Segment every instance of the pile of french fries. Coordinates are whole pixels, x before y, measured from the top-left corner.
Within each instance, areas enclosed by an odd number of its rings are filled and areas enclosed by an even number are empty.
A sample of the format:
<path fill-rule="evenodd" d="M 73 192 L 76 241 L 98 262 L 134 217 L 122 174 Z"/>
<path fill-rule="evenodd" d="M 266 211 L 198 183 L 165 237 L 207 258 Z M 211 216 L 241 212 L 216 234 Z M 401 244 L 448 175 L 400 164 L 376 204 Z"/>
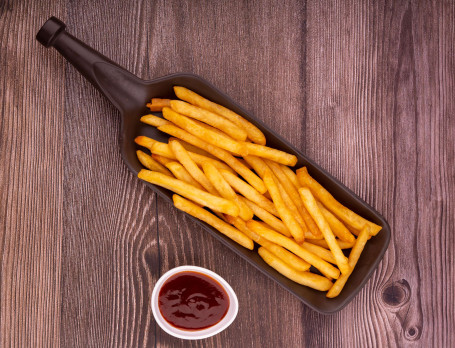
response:
<path fill-rule="evenodd" d="M 326 296 L 330 298 L 338 296 L 356 265 L 368 239 L 380 231 L 381 227 L 363 218 L 340 203 L 309 174 L 305 166 L 295 172 L 290 168 L 297 164 L 296 156 L 267 146 L 264 134 L 254 125 L 233 111 L 206 99 L 187 88 L 177 86 L 173 88 L 179 100 L 153 98 L 147 106 L 151 111 L 161 112 L 163 117 L 152 114 L 142 116 L 141 121 L 171 136 L 166 144 L 144 136 L 138 136 L 135 140 L 138 145 L 149 149 L 150 155 L 139 149 L 136 156 L 145 168 L 139 172 L 138 178 L 176 192 L 172 199 L 177 208 L 205 222 L 247 249 L 254 250 L 254 242 L 260 246 L 258 252 L 265 262 L 286 277 L 300 284 L 322 291 L 327 291 Z M 343 249 L 351 249 L 347 258 Z"/>

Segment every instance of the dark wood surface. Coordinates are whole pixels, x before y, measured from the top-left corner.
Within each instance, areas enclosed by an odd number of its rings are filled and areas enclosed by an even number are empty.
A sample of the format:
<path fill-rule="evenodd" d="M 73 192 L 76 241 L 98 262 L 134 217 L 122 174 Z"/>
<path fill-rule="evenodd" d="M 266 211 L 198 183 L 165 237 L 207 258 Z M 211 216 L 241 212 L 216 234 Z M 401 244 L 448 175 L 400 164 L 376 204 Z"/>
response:
<path fill-rule="evenodd" d="M 455 345 L 455 204 L 455 5 L 453 1 L 135 1 L 0 0 L 0 347 L 26 347 L 182 346 L 235 347 L 355 347 L 378 346 L 449 347 Z M 147 79 L 182 71 L 197 73 L 215 84 L 333 174 L 385 216 L 392 228 L 392 239 L 386 255 L 367 285 L 346 308 L 334 315 L 323 316 L 312 311 L 199 228 L 137 180 L 123 164 L 118 149 L 119 119 L 116 110 L 53 50 L 46 50 L 33 39 L 40 26 L 52 14 L 65 21 L 70 32 L 139 76 Z M 185 342 L 169 336 L 156 325 L 148 302 L 155 282 L 168 268 L 191 263 L 211 269 L 229 281 L 240 299 L 240 314 L 225 332 L 204 341 Z"/>

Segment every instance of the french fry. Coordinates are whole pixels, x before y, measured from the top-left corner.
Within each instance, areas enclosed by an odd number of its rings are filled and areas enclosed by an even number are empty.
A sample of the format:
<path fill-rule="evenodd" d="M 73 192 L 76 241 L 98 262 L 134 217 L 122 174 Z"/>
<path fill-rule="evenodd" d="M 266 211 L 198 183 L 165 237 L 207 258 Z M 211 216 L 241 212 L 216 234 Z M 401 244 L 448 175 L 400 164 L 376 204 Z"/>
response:
<path fill-rule="evenodd" d="M 258 249 L 258 252 L 265 262 L 270 266 L 286 277 L 292 280 L 297 283 L 310 287 L 316 290 L 323 291 L 327 291 L 332 285 L 331 281 L 324 277 L 307 271 L 303 272 L 297 271 L 285 263 L 265 248 L 262 247 Z"/>
<path fill-rule="evenodd" d="M 236 191 L 240 193 L 245 197 L 254 202 L 261 207 L 271 213 L 278 216 L 278 212 L 273 203 L 262 195 L 256 189 L 233 174 L 226 171 L 222 170 L 220 171 L 224 178 Z"/>
<path fill-rule="evenodd" d="M 245 221 L 249 220 L 253 218 L 253 211 L 248 206 L 234 191 L 215 166 L 209 162 L 203 163 L 203 170 L 206 176 L 222 197 L 230 200 L 236 203 L 239 208 L 239 217 Z"/>
<path fill-rule="evenodd" d="M 297 214 L 294 214 L 294 218 L 300 215 L 305 225 L 304 230 L 307 228 L 311 233 L 315 237 L 322 237 L 321 232 L 308 212 L 303 204 L 303 203 L 297 190 L 288 177 L 284 172 L 279 164 L 275 162 L 268 160 L 264 160 L 275 175 L 279 182 L 283 187 L 286 192 L 289 196 L 291 201 L 294 203 L 297 208 Z M 289 203 L 286 199 L 285 201 Z"/>
<path fill-rule="evenodd" d="M 170 99 L 152 98 L 151 103 L 147 103 L 146 106 L 153 112 L 157 112 L 161 111 L 163 107 L 170 106 Z"/>
<path fill-rule="evenodd" d="M 152 126 L 157 127 L 167 124 L 170 124 L 170 122 L 160 117 L 153 115 L 145 115 L 140 118 L 140 121 L 147 124 Z"/>
<path fill-rule="evenodd" d="M 247 154 L 246 146 L 241 142 L 236 141 L 229 137 L 220 134 L 200 125 L 191 119 L 185 116 L 179 114 L 170 108 L 166 107 L 162 110 L 164 118 L 178 126 L 184 130 L 210 144 L 218 147 L 234 154 L 242 156 Z"/>
<path fill-rule="evenodd" d="M 383 228 L 363 218 L 338 202 L 328 191 L 309 175 L 306 166 L 297 170 L 297 176 L 301 185 L 309 187 L 312 192 L 325 207 L 341 220 L 353 228 L 360 231 L 365 225 L 369 225 L 371 234 L 375 235 Z"/>
<path fill-rule="evenodd" d="M 292 169 L 287 166 L 283 165 L 280 165 L 281 168 L 285 174 L 292 183 L 297 190 L 300 188 L 300 185 L 298 181 L 297 176 Z"/>
<path fill-rule="evenodd" d="M 251 208 L 254 214 L 260 219 L 269 225 L 275 230 L 279 232 L 288 237 L 293 237 L 289 231 L 283 222 L 270 213 L 266 210 L 262 208 L 255 203 L 247 199 L 242 197 L 243 201 Z"/>
<path fill-rule="evenodd" d="M 219 169 L 223 169 L 235 173 L 230 167 L 223 163 L 217 160 L 213 160 L 213 159 L 187 150 L 189 155 L 195 163 L 200 166 L 207 161 L 215 165 Z M 152 146 L 150 150 L 153 154 L 156 154 L 170 159 L 177 160 L 169 145 L 164 143 L 159 142 L 155 142 Z"/>
<path fill-rule="evenodd" d="M 324 239 L 308 239 L 310 238 L 306 239 L 306 242 L 313 244 L 318 245 L 326 249 L 329 249 L 329 247 L 327 243 Z M 348 249 L 352 248 L 355 242 L 355 241 L 351 243 L 352 242 L 347 242 L 337 239 L 336 240 L 336 241 L 341 249 Z"/>
<path fill-rule="evenodd" d="M 309 243 L 305 241 L 305 242 L 299 244 L 303 247 L 303 248 L 309 251 L 318 256 L 329 263 L 336 264 L 336 261 L 333 255 L 330 250 L 327 249 L 320 246 Z"/>
<path fill-rule="evenodd" d="M 158 128 L 159 130 L 185 141 L 195 146 L 197 146 L 203 149 L 227 164 L 247 181 L 252 186 L 261 193 L 265 193 L 266 189 L 264 184 L 261 179 L 228 152 L 218 147 L 212 145 L 173 125 L 166 125 Z"/>
<path fill-rule="evenodd" d="M 336 261 L 336 263 L 342 274 L 347 274 L 350 270 L 347 259 L 343 254 L 341 249 L 337 243 L 334 235 L 323 215 L 318 207 L 317 203 L 309 188 L 305 187 L 299 189 L 300 194 L 303 202 L 308 211 L 315 221 L 322 233 L 324 238 L 328 245 Z"/>
<path fill-rule="evenodd" d="M 168 142 L 172 140 L 179 140 L 182 145 L 187 151 L 191 152 L 216 160 L 216 158 L 212 155 L 210 154 L 206 151 L 198 147 L 188 143 L 180 139 L 174 137 L 170 137 L 168 140 Z"/>
<path fill-rule="evenodd" d="M 192 160 L 187 151 L 181 144 L 178 140 L 173 140 L 169 142 L 170 147 L 177 159 L 196 181 L 204 187 L 206 191 L 216 196 L 218 195 L 218 192 L 212 184 L 201 170 L 193 160 Z"/>
<path fill-rule="evenodd" d="M 354 246 L 351 251 L 349 257 L 349 261 L 350 271 L 348 274 L 344 274 L 340 276 L 330 289 L 326 295 L 329 298 L 333 298 L 339 295 L 341 291 L 346 283 L 349 277 L 352 273 L 358 261 L 367 241 L 369 238 L 371 233 L 370 231 L 370 226 L 366 225 L 362 230 L 359 235 L 356 241 Z"/>
<path fill-rule="evenodd" d="M 248 155 L 252 155 L 263 158 L 269 159 L 276 162 L 286 165 L 293 166 L 297 163 L 297 156 L 289 154 L 285 152 L 262 145 L 245 142 L 242 144 L 244 144 L 247 150 Z"/>
<path fill-rule="evenodd" d="M 172 173 L 176 178 L 185 182 L 192 185 L 201 190 L 205 190 L 204 189 L 189 173 L 180 163 L 174 161 L 170 161 L 165 165 Z"/>
<path fill-rule="evenodd" d="M 248 155 L 243 157 L 246 162 L 250 165 L 262 179 L 268 166 L 267 165 L 263 159 L 259 157 L 251 155 Z"/>
<path fill-rule="evenodd" d="M 152 157 L 140 150 L 137 150 L 136 153 L 139 160 L 142 165 L 148 169 L 162 173 L 169 176 L 173 176 L 171 172 L 162 165 L 152 158 Z"/>
<path fill-rule="evenodd" d="M 136 145 L 137 144 L 141 146 L 150 149 L 151 149 L 152 145 L 157 142 L 155 140 L 145 136 L 139 136 L 135 138 Z"/>
<path fill-rule="evenodd" d="M 247 227 L 258 234 L 262 237 L 287 249 L 295 254 L 318 269 L 324 275 L 334 279 L 338 278 L 340 274 L 340 270 L 335 267 L 329 263 L 325 261 L 318 256 L 314 254 L 303 248 L 293 240 L 281 234 L 266 227 L 258 221 L 251 220 L 246 223 Z"/>
<path fill-rule="evenodd" d="M 346 227 L 346 226 L 319 202 L 317 202 L 319 208 L 334 234 L 337 237 L 341 240 L 348 242 L 353 243 L 355 242 L 355 238 L 353 234 Z"/>
<path fill-rule="evenodd" d="M 167 158 L 166 157 L 155 154 L 152 153 L 152 158 L 156 161 L 164 166 L 166 166 L 167 163 L 172 162 L 172 160 Z"/>
<path fill-rule="evenodd" d="M 201 190 L 181 180 L 170 177 L 161 173 L 142 169 L 138 174 L 138 177 L 143 180 L 170 190 L 191 200 L 203 206 L 205 206 L 215 211 L 228 214 L 234 216 L 238 216 L 239 212 L 237 205 L 233 202 Z"/>
<path fill-rule="evenodd" d="M 265 145 L 266 141 L 264 134 L 255 126 L 250 122 L 246 120 L 241 116 L 230 110 L 220 105 L 210 101 L 206 99 L 194 92 L 186 88 L 178 86 L 174 86 L 174 91 L 177 97 L 191 104 L 198 106 L 211 112 L 219 115 L 229 120 L 236 125 L 241 128 L 245 130 L 247 134 L 249 139 L 258 144 Z"/>
<path fill-rule="evenodd" d="M 173 197 L 174 204 L 176 208 L 183 211 L 196 218 L 205 222 L 216 229 L 220 232 L 244 247 L 251 250 L 254 248 L 254 244 L 252 240 L 240 231 L 225 222 L 209 212 L 204 209 L 185 199 L 179 196 L 174 194 Z"/>
<path fill-rule="evenodd" d="M 305 233 L 301 226 L 287 207 L 282 197 L 277 184 L 270 171 L 270 168 L 264 175 L 264 182 L 272 198 L 274 204 L 282 220 L 296 241 L 300 243 L 304 241 Z"/>
<path fill-rule="evenodd" d="M 211 112 L 202 108 L 192 105 L 183 101 L 176 100 L 172 100 L 170 103 L 171 108 L 177 112 L 181 114 L 198 120 L 216 128 L 222 131 L 234 139 L 240 141 L 245 141 L 247 137 L 246 131 L 242 128 L 236 125 L 227 119 L 217 114 Z"/>

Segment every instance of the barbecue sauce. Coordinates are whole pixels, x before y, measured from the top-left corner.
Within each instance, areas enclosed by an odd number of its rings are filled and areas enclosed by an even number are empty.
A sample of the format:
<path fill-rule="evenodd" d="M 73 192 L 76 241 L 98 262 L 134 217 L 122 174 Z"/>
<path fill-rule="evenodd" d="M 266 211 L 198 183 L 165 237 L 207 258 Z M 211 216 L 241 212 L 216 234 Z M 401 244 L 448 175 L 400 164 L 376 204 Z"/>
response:
<path fill-rule="evenodd" d="M 228 311 L 229 305 L 229 298 L 223 287 L 215 280 L 208 276 L 197 272 L 185 271 L 176 274 L 169 278 L 162 286 L 159 293 L 158 302 L 160 311 L 165 320 L 176 328 L 188 330 L 201 330 L 212 326 L 221 321 Z"/>

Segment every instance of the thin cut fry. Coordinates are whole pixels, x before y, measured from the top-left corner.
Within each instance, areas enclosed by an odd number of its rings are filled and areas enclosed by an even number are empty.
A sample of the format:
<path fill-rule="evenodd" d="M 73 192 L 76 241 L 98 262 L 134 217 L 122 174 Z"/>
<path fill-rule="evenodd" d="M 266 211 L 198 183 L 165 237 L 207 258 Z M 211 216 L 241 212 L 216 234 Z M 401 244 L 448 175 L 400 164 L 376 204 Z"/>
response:
<path fill-rule="evenodd" d="M 172 140 L 169 144 L 173 152 L 177 159 L 185 168 L 195 180 L 201 184 L 205 189 L 207 191 L 214 195 L 218 195 L 218 192 L 205 175 L 193 160 L 192 160 L 187 151 L 177 140 Z"/>
<path fill-rule="evenodd" d="M 179 140 L 182 145 L 187 151 L 202 155 L 213 159 L 217 159 L 212 155 L 210 154 L 206 151 L 198 147 L 188 143 L 180 139 L 174 137 L 170 137 L 168 140 L 168 142 L 172 140 Z"/>
<path fill-rule="evenodd" d="M 147 124 L 152 126 L 157 127 L 167 124 L 170 124 L 170 122 L 160 117 L 153 115 L 145 115 L 141 117 L 140 121 Z"/>
<path fill-rule="evenodd" d="M 330 250 L 324 248 L 314 244 L 306 242 L 304 242 L 300 244 L 303 248 L 311 252 L 320 257 L 324 260 L 333 264 L 336 264 L 336 261 L 332 254 Z"/>
<path fill-rule="evenodd" d="M 140 150 L 137 150 L 136 153 L 138 158 L 142 165 L 148 169 L 162 173 L 169 176 L 173 176 L 171 172 L 162 165 L 152 158 L 152 157 Z"/>
<path fill-rule="evenodd" d="M 236 203 L 239 208 L 239 217 L 245 221 L 249 220 L 253 218 L 253 212 L 240 197 L 234 191 L 215 166 L 209 162 L 205 162 L 203 166 L 204 173 L 222 197 L 231 200 Z"/>
<path fill-rule="evenodd" d="M 349 258 L 349 264 L 351 271 L 347 274 L 341 275 L 337 281 L 335 282 L 326 295 L 329 298 L 333 298 L 339 295 L 339 294 L 343 288 L 356 265 L 364 248 L 366 243 L 370 236 L 370 226 L 367 225 L 363 228 L 358 237 L 355 244 L 350 253 Z"/>
<path fill-rule="evenodd" d="M 346 226 L 319 202 L 317 202 L 320 209 L 324 217 L 329 225 L 335 236 L 342 240 L 347 242 L 354 243 L 355 239 L 354 235 L 346 227 Z"/>
<path fill-rule="evenodd" d="M 194 92 L 186 88 L 178 86 L 174 86 L 174 91 L 177 97 L 191 104 L 195 105 L 226 118 L 238 126 L 246 131 L 249 139 L 258 144 L 265 145 L 266 141 L 264 134 L 254 125 L 250 122 L 246 120 L 241 116 L 230 110 L 220 105 L 210 101 L 206 99 Z"/>
<path fill-rule="evenodd" d="M 306 166 L 297 170 L 297 176 L 302 186 L 307 186 L 323 205 L 345 223 L 357 230 L 362 230 L 365 225 L 369 225 L 372 236 L 375 235 L 383 228 L 363 218 L 338 202 L 328 191 L 309 175 Z"/>
<path fill-rule="evenodd" d="M 326 278 L 322 276 L 309 272 L 303 272 L 297 271 L 285 263 L 279 258 L 274 255 L 265 248 L 262 247 L 258 249 L 258 252 L 263 259 L 268 264 L 273 268 L 286 277 L 298 283 L 312 288 L 321 291 L 327 291 L 332 286 L 332 282 Z"/>
<path fill-rule="evenodd" d="M 160 163 L 164 166 L 166 166 L 167 163 L 172 162 L 172 160 L 167 158 L 166 157 L 155 154 L 152 154 L 152 158 L 156 161 Z"/>
<path fill-rule="evenodd" d="M 273 177 L 269 169 L 264 175 L 264 182 L 272 198 L 274 204 L 282 220 L 296 241 L 300 243 L 304 241 L 305 233 L 301 226 L 287 207 L 280 193 L 278 186 Z"/>
<path fill-rule="evenodd" d="M 263 159 L 259 157 L 251 155 L 248 155 L 243 157 L 246 162 L 250 165 L 262 179 L 268 166 L 267 165 Z"/>
<path fill-rule="evenodd" d="M 156 142 L 155 140 L 145 136 L 139 136 L 135 138 L 136 145 L 137 144 L 141 146 L 145 147 L 149 149 L 151 149 L 152 145 Z"/>
<path fill-rule="evenodd" d="M 246 146 L 241 142 L 236 141 L 229 137 L 220 134 L 198 124 L 193 120 L 185 116 L 179 114 L 170 108 L 166 107 L 162 110 L 164 118 L 185 130 L 189 133 L 199 138 L 208 143 L 238 155 L 242 156 L 247 154 Z"/>
<path fill-rule="evenodd" d="M 306 239 L 306 242 L 313 244 L 318 245 L 326 249 L 329 249 L 329 247 L 327 243 L 324 239 L 308 239 L 310 238 Z M 352 248 L 355 242 L 355 241 L 351 243 L 349 242 L 342 241 L 338 239 L 336 239 L 336 241 L 341 249 L 348 249 Z"/>
<path fill-rule="evenodd" d="M 285 165 L 294 166 L 297 162 L 297 156 L 289 154 L 283 151 L 282 151 L 261 145 L 245 142 L 244 143 L 248 153 L 248 155 L 252 155 L 260 157 L 269 159 L 274 161 Z"/>
<path fill-rule="evenodd" d="M 216 211 L 234 216 L 238 216 L 239 210 L 237 206 L 233 202 L 201 190 L 185 182 L 168 176 L 161 173 L 142 169 L 137 176 L 141 179 L 156 185 L 161 186 L 185 197 L 193 201 Z"/>
<path fill-rule="evenodd" d="M 170 99 L 152 98 L 151 103 L 147 103 L 146 106 L 153 112 L 158 112 L 162 110 L 162 108 L 170 105 Z"/>
<path fill-rule="evenodd" d="M 273 214 L 278 216 L 278 212 L 275 207 L 273 203 L 262 195 L 254 188 L 250 185 L 242 180 L 238 177 L 231 173 L 223 170 L 220 170 L 221 173 L 226 181 L 238 192 L 250 200 L 254 202 L 264 209 Z"/>
<path fill-rule="evenodd" d="M 244 234 L 238 230 L 204 209 L 185 199 L 177 195 L 173 195 L 173 199 L 175 207 L 191 215 L 196 218 L 205 222 L 213 227 L 226 236 L 235 241 L 246 248 L 251 250 L 254 248 L 254 244 L 252 240 Z"/>
<path fill-rule="evenodd" d="M 303 259 L 305 261 L 309 263 L 319 270 L 324 275 L 334 279 L 338 278 L 341 272 L 335 267 L 327 262 L 323 260 L 318 256 L 310 252 L 303 248 L 293 240 L 277 232 L 265 227 L 261 223 L 251 220 L 246 223 L 247 227 L 258 234 L 262 237 L 287 249 Z"/>
<path fill-rule="evenodd" d="M 172 109 L 181 114 L 198 120 L 214 127 L 222 131 L 236 140 L 241 141 L 245 141 L 247 137 L 246 131 L 242 128 L 236 125 L 227 119 L 217 114 L 211 112 L 202 108 L 192 105 L 183 101 L 176 100 L 172 100 L 170 103 Z"/>
<path fill-rule="evenodd" d="M 198 146 L 226 163 L 240 175 L 252 186 L 261 193 L 265 193 L 266 189 L 264 184 L 261 179 L 228 152 L 218 147 L 212 145 L 175 126 L 171 125 L 166 125 L 158 128 L 159 130 L 185 141 L 195 146 Z"/>
<path fill-rule="evenodd" d="M 294 268 L 299 271 L 305 271 L 310 268 L 310 264 L 288 251 L 282 247 L 263 238 L 256 233 L 249 229 L 246 225 L 245 221 L 237 217 L 225 215 L 226 220 L 231 224 L 241 231 L 255 242 L 269 250 L 272 253 L 278 257 L 290 266 Z"/>
<path fill-rule="evenodd" d="M 300 185 L 298 181 L 297 176 L 293 170 L 287 166 L 283 165 L 281 165 L 281 168 L 285 174 L 289 179 L 297 190 L 300 188 Z"/>
<path fill-rule="evenodd" d="M 205 190 L 204 189 L 189 173 L 180 163 L 173 161 L 171 161 L 166 164 L 167 168 L 173 173 L 176 178 L 185 182 L 192 185 L 201 190 Z"/>
<path fill-rule="evenodd" d="M 299 192 L 302 198 L 304 204 L 308 211 L 311 215 L 315 221 L 322 233 L 331 251 L 342 274 L 347 274 L 350 270 L 347 259 L 342 252 L 341 248 L 339 246 L 336 242 L 335 237 L 331 229 L 317 205 L 317 203 L 311 192 L 308 188 L 304 187 L 299 189 Z"/>

